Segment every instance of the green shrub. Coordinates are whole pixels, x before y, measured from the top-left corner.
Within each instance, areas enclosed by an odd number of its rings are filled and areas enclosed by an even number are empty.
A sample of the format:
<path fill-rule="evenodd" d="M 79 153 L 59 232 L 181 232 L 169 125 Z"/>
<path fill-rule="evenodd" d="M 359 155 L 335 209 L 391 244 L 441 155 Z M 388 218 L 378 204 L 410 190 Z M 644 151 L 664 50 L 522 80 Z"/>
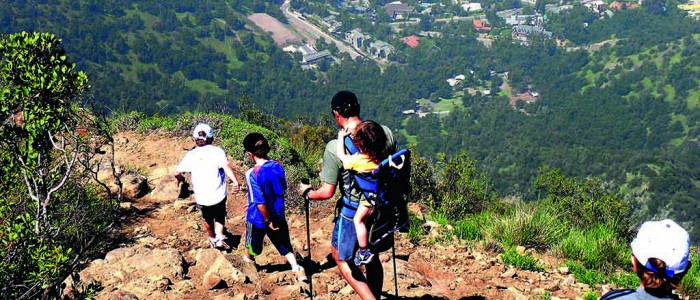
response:
<path fill-rule="evenodd" d="M 544 202 L 554 207 L 568 223 L 577 228 L 584 229 L 592 228 L 600 224 L 615 225 L 611 229 L 620 237 L 625 239 L 631 236 L 631 222 L 629 218 L 630 208 L 623 198 L 616 194 L 608 191 L 608 187 L 598 178 L 592 177 L 582 180 L 567 177 L 558 169 L 541 168 L 541 174 L 533 185 L 537 189 L 546 189 L 547 197 Z"/>
<path fill-rule="evenodd" d="M 454 225 L 454 230 L 457 237 L 463 240 L 479 240 L 483 239 L 483 229 L 485 224 L 489 223 L 491 218 L 489 212 L 483 212 L 481 213 L 467 216 L 463 220 L 457 221 Z"/>
<path fill-rule="evenodd" d="M 414 214 L 409 214 L 409 232 L 406 234 L 411 242 L 416 245 L 419 244 L 420 240 L 426 235 L 426 233 L 423 227 L 423 221 Z"/>
<path fill-rule="evenodd" d="M 690 260 L 693 264 L 688 272 L 684 277 L 681 283 L 679 290 L 684 295 L 688 296 L 692 299 L 700 299 L 700 266 L 695 264 L 696 262 L 700 265 L 700 250 L 694 246 L 691 250 Z"/>
<path fill-rule="evenodd" d="M 605 281 L 606 275 L 600 271 L 592 270 L 588 269 L 579 263 L 575 261 L 571 260 L 567 260 L 567 266 L 574 275 L 577 281 L 590 285 L 594 285 L 599 284 Z"/>
<path fill-rule="evenodd" d="M 633 289 L 639 286 L 640 281 L 638 276 L 632 272 L 624 271 L 622 272 L 618 272 L 611 274 L 608 278 L 607 282 L 611 283 L 618 287 L 623 288 Z"/>
<path fill-rule="evenodd" d="M 493 221 L 488 224 L 484 230 L 488 239 L 497 241 L 508 247 L 521 245 L 529 248 L 546 249 L 561 238 L 565 234 L 568 229 L 565 223 L 560 220 L 557 213 L 550 207 L 538 205 L 522 204 L 518 204 L 513 211 L 494 217 Z"/>
<path fill-rule="evenodd" d="M 599 299 L 600 296 L 595 292 L 591 291 L 588 291 L 584 293 L 583 298 L 586 300 L 595 300 Z"/>
<path fill-rule="evenodd" d="M 508 249 L 508 250 L 501 254 L 504 264 L 514 266 L 520 269 L 539 272 L 544 271 L 544 269 L 538 261 L 538 260 L 529 254 L 520 254 L 516 252 L 516 247 L 512 247 Z"/>
<path fill-rule="evenodd" d="M 614 226 L 605 224 L 601 224 L 587 230 L 576 229 L 569 231 L 563 239 L 553 247 L 553 253 L 561 257 L 580 261 L 585 268 L 598 270 L 606 272 L 611 272 L 620 266 L 626 266 L 629 264 L 630 252 L 629 245 L 614 232 Z"/>
<path fill-rule="evenodd" d="M 443 154 L 439 154 L 437 159 L 436 166 L 438 176 L 437 185 L 439 208 L 439 212 L 451 220 L 455 221 L 461 219 L 469 214 L 478 213 L 487 209 L 495 198 L 495 194 L 489 190 L 489 183 L 484 174 L 478 172 L 476 160 L 468 156 L 466 151 L 462 151 L 454 157 L 449 159 Z"/>
<path fill-rule="evenodd" d="M 419 153 L 412 153 L 411 164 L 411 182 L 412 190 L 409 198 L 411 201 L 423 204 L 432 210 L 437 209 L 438 202 L 437 185 L 435 172 L 431 162 L 417 154 Z"/>

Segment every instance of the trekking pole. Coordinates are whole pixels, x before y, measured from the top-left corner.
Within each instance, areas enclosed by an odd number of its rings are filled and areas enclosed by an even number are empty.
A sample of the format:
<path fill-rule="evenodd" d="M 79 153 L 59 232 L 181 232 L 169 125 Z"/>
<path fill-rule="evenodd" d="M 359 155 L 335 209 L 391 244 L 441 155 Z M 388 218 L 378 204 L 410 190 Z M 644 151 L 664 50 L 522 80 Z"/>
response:
<path fill-rule="evenodd" d="M 394 237 L 394 239 L 392 239 L 392 253 L 393 267 L 394 279 L 395 291 L 395 295 L 398 300 L 399 297 L 398 289 L 397 272 L 396 262 L 395 243 L 395 237 L 396 237 L 395 233 L 393 233 Z"/>
<path fill-rule="evenodd" d="M 303 195 L 304 200 L 306 223 L 307 245 L 307 265 L 309 268 L 308 281 L 309 279 L 309 291 L 310 299 L 313 300 L 313 287 L 312 280 L 313 272 L 310 268 L 313 262 L 311 254 L 310 231 L 310 201 L 306 192 L 304 196 Z M 300 181 L 304 184 L 309 184 L 309 179 L 303 179 Z"/>

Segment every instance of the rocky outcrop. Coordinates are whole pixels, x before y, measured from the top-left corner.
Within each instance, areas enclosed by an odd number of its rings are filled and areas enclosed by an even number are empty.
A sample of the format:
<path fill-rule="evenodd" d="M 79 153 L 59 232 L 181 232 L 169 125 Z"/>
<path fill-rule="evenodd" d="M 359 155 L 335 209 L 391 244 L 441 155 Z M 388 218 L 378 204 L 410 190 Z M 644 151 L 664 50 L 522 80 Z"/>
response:
<path fill-rule="evenodd" d="M 82 283 L 98 282 L 105 288 L 102 293 L 110 294 L 109 298 L 115 295 L 125 295 L 116 298 L 128 298 L 132 295 L 140 299 L 153 299 L 165 297 L 165 292 L 173 282 L 182 280 L 184 272 L 184 258 L 176 249 L 151 249 L 141 246 L 116 249 L 107 253 L 104 259 L 95 260 L 85 269 L 79 273 Z M 72 286 L 69 281 L 66 286 Z"/>

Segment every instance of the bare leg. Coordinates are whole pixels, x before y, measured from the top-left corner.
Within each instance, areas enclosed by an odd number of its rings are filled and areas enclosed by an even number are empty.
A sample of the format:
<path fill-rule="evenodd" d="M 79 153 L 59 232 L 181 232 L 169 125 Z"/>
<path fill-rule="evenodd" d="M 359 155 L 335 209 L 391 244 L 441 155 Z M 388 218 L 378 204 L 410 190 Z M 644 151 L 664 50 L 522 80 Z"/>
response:
<path fill-rule="evenodd" d="M 343 277 L 350 285 L 359 296 L 364 300 L 369 300 L 378 299 L 379 294 L 375 296 L 367 283 L 365 278 L 361 271 L 353 264 L 349 264 L 345 261 L 339 259 L 337 250 L 335 247 L 331 247 L 332 255 L 337 265 L 340 272 Z M 382 293 L 380 287 L 379 293 Z"/>
<path fill-rule="evenodd" d="M 202 221 L 204 228 L 205 229 L 207 233 L 210 238 L 215 238 L 214 230 L 213 229 L 210 223 L 203 219 Z"/>
<path fill-rule="evenodd" d="M 294 271 L 298 265 L 296 258 L 293 252 L 289 252 L 284 256 L 288 262 L 291 266 Z"/>
<path fill-rule="evenodd" d="M 224 224 L 223 224 L 219 222 L 215 222 L 214 225 L 214 230 L 216 235 L 219 236 L 223 236 L 224 234 Z"/>
<path fill-rule="evenodd" d="M 367 216 L 372 212 L 372 208 L 363 205 L 359 205 L 355 215 L 353 221 L 356 231 L 357 238 L 360 249 L 366 249 L 368 241 L 368 233 L 367 229 L 365 225 L 365 220 Z"/>

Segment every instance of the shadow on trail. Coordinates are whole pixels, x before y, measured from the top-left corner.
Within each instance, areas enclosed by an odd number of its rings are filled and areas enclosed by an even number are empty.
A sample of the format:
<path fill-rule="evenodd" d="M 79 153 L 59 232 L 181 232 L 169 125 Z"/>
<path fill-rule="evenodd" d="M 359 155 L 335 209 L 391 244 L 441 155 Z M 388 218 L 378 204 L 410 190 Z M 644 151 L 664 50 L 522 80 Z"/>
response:
<path fill-rule="evenodd" d="M 111 234 L 109 241 L 104 249 L 105 253 L 120 247 L 125 244 L 131 244 L 135 241 L 136 234 L 123 234 L 122 230 L 126 227 L 132 224 L 139 223 L 163 206 L 160 203 L 154 202 L 140 209 L 133 206 L 131 209 L 125 211 L 121 211 L 118 221 L 114 224 L 114 229 Z"/>
<path fill-rule="evenodd" d="M 441 296 L 424 295 L 422 296 L 412 297 L 408 297 L 399 295 L 397 298 L 394 294 L 390 294 L 386 292 L 382 292 L 382 297 L 386 299 L 390 299 L 413 300 L 445 300 L 449 299 Z M 482 296 L 467 296 L 469 297 L 464 297 L 458 299 L 460 300 L 485 300 L 486 298 Z"/>

